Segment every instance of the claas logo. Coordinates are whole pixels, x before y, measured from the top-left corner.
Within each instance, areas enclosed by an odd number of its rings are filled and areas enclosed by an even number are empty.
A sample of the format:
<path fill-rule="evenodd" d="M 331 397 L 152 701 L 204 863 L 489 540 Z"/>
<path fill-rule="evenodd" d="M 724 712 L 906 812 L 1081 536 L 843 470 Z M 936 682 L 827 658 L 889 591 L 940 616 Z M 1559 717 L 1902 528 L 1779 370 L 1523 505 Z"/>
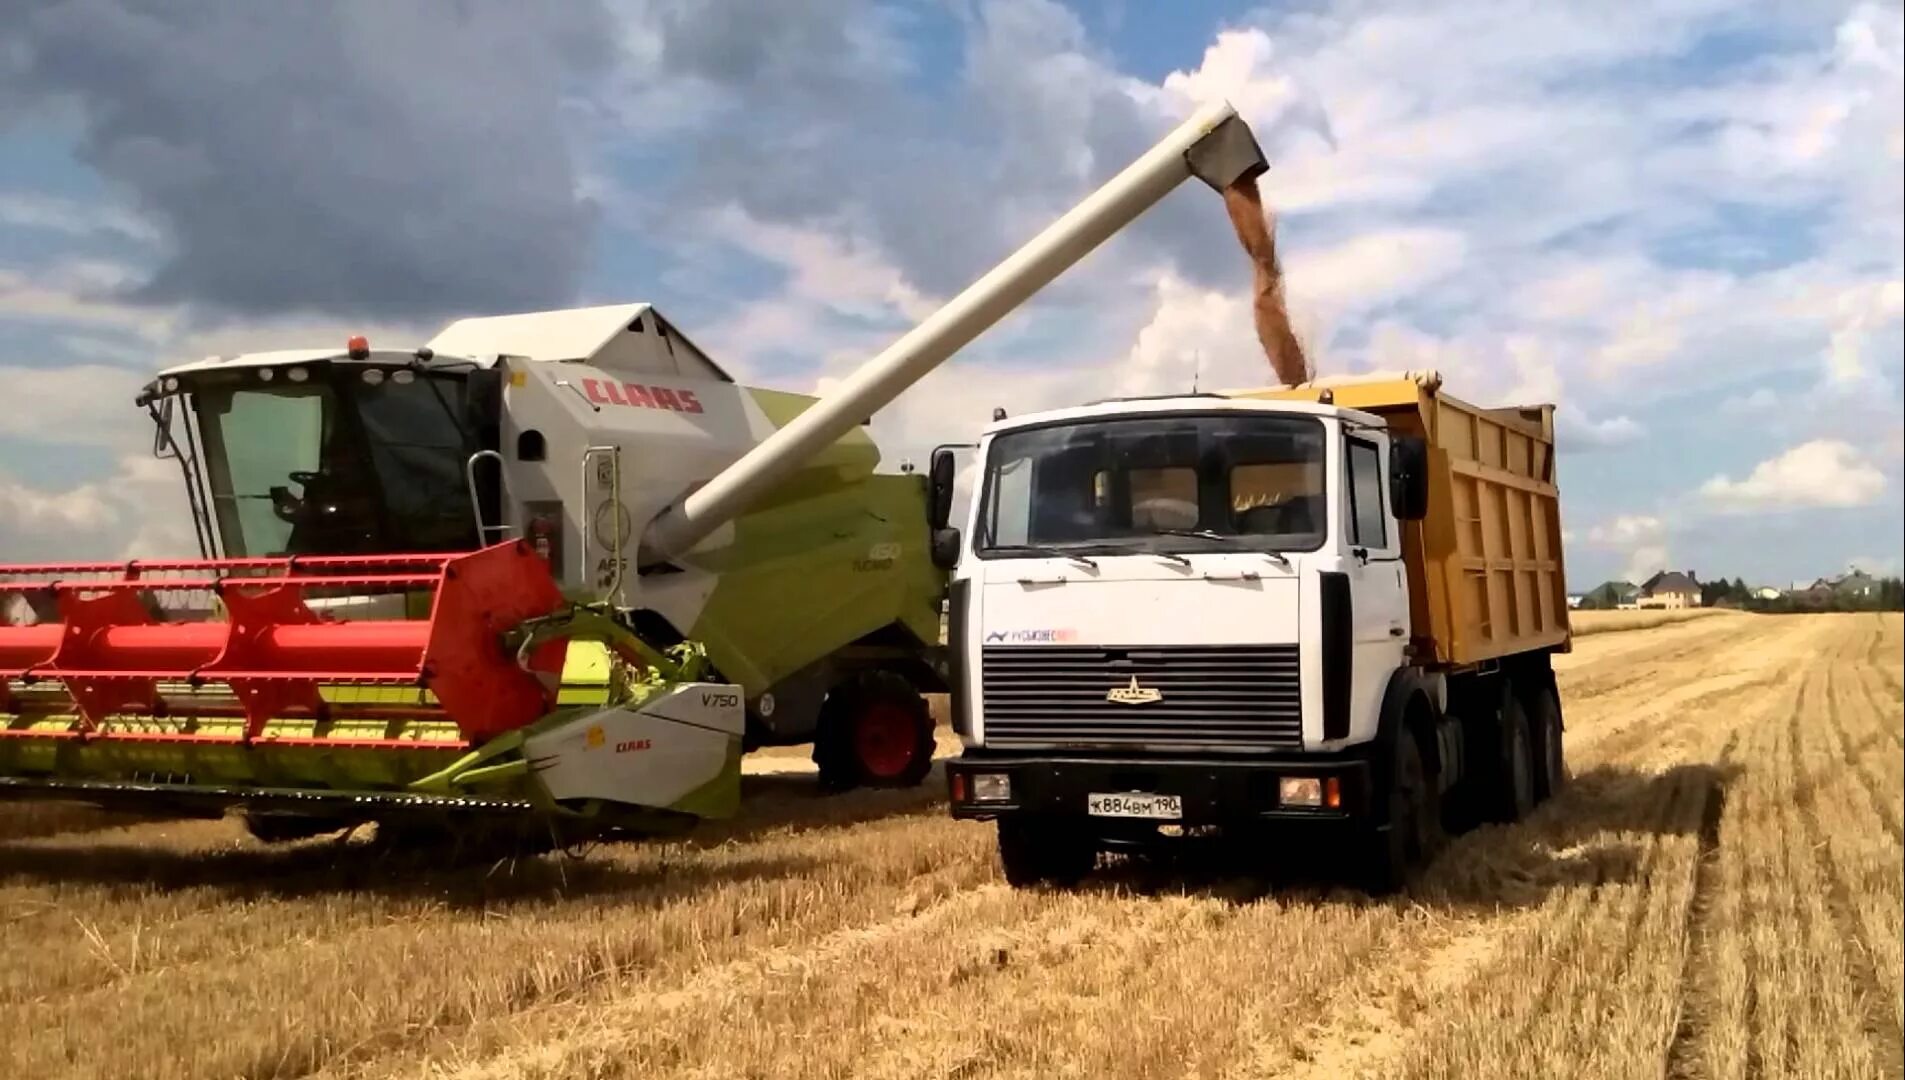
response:
<path fill-rule="evenodd" d="M 586 730 L 585 737 L 587 748 L 594 749 L 603 746 L 605 742 L 605 734 L 603 728 L 599 725 L 592 725 Z"/>
<path fill-rule="evenodd" d="M 693 391 L 633 383 L 584 378 L 580 380 L 587 399 L 597 405 L 607 404 L 668 410 L 700 415 L 704 410 Z"/>

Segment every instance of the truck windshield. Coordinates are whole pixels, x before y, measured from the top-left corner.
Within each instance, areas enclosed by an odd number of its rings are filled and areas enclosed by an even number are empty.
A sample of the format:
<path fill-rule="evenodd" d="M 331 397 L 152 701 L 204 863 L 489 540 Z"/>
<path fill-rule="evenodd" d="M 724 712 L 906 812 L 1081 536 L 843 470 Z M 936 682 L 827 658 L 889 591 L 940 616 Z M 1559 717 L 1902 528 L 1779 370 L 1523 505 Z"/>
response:
<path fill-rule="evenodd" d="M 981 554 L 1022 554 L 1025 546 L 1079 549 L 1102 545 L 1160 551 L 1206 551 L 1247 546 L 1267 551 L 1309 551 L 1321 547 L 1325 528 L 1324 429 L 1315 418 L 1233 413 L 1148 415 L 1047 426 L 1002 434 L 993 440 L 986 465 L 977 546 Z"/>
<path fill-rule="evenodd" d="M 227 556 L 388 553 L 464 550 L 476 545 L 473 513 L 464 477 L 464 462 L 478 448 L 466 430 L 463 378 L 341 366 L 315 369 L 307 381 L 261 380 L 257 370 L 204 376 L 193 388 L 212 508 L 222 548 Z"/>

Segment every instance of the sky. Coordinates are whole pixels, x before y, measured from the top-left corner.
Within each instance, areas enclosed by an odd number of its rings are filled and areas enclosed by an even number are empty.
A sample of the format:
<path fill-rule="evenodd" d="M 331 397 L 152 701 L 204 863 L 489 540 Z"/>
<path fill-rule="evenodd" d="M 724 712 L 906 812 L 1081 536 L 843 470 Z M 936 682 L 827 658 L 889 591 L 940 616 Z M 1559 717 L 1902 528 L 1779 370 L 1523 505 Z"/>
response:
<path fill-rule="evenodd" d="M 1779 585 L 1859 568 L 1898 573 L 1904 556 L 1905 19 L 1897 2 L 1662 0 L 1643 6 L 1497 0 L 1334 0 L 1261 6 L 1204 2 L 1063 4 L 1050 0 L 826 0 L 770 5 L 670 0 L 579 0 L 559 6 L 460 0 L 262 6 L 164 0 L 0 0 L 0 367 L 0 560 L 177 553 L 192 546 L 177 467 L 150 457 L 151 429 L 131 398 L 157 367 L 210 354 L 337 344 L 356 332 L 383 346 L 418 344 L 456 316 L 648 300 L 745 383 L 822 393 L 1211 98 L 1228 98 L 1252 125 L 1272 164 L 1262 186 L 1276 218 L 1294 320 L 1321 374 L 1434 367 L 1451 393 L 1484 406 L 1555 402 L 1570 588 L 1671 569 Z M 1270 375 L 1249 323 L 1249 269 L 1211 192 L 1190 182 L 875 418 L 889 468 L 975 434 L 996 405 L 1017 413 L 1121 394 L 1264 384 Z"/>

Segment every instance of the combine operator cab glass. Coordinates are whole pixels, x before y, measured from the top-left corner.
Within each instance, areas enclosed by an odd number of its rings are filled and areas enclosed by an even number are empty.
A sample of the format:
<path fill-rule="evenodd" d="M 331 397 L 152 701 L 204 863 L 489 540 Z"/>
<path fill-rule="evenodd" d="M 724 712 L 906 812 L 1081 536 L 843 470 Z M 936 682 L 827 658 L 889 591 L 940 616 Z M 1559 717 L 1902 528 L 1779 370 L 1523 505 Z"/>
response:
<path fill-rule="evenodd" d="M 1324 431 L 1320 422 L 1306 417 L 1215 413 L 1131 417 L 1039 427 L 1000 435 L 992 443 L 987 463 L 977 549 L 981 556 L 1022 554 L 1027 547 L 1081 552 L 1094 547 L 1179 553 L 1244 548 L 1276 552 L 1316 550 L 1323 542 L 1325 526 Z"/>
<path fill-rule="evenodd" d="M 370 368 L 319 366 L 295 382 L 280 372 L 266 380 L 263 369 L 206 376 L 193 389 L 212 512 L 227 557 L 459 551 L 478 546 L 463 464 L 478 447 L 469 427 L 463 378 Z"/>

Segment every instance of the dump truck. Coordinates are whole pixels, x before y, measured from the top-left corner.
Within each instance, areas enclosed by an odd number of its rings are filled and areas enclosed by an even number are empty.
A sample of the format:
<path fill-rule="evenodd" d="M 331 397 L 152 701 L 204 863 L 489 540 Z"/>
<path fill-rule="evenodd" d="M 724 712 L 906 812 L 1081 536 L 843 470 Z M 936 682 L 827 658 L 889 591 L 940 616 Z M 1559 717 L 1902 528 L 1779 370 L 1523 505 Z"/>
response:
<path fill-rule="evenodd" d="M 1087 198 L 821 398 L 741 387 L 649 304 L 633 304 L 460 320 L 420 347 L 375 348 L 360 336 L 335 347 L 215 358 L 165 369 L 137 398 L 155 424 L 155 452 L 178 459 L 201 548 L 197 559 L 0 565 L 0 795 L 242 815 L 260 837 L 289 839 L 373 821 L 382 829 L 553 840 L 675 829 L 736 810 L 742 751 L 758 744 L 812 740 L 823 784 L 918 784 L 931 766 L 934 732 L 920 692 L 944 685 L 936 651 L 949 554 L 932 543 L 950 513 L 951 475 L 876 475 L 879 452 L 862 429 L 878 409 L 1193 175 L 1220 191 L 1267 168 L 1248 126 L 1222 101 L 1203 108 Z"/>
<path fill-rule="evenodd" d="M 1103 851 L 1152 849 L 1202 836 L 1265 843 L 1258 851 L 1351 851 L 1366 885 L 1391 890 L 1432 857 L 1447 831 L 1479 820 L 1514 821 L 1564 785 L 1563 716 L 1549 658 L 1570 648 L 1551 404 L 1481 409 L 1446 393 L 1434 371 L 1337 377 L 1266 389 L 1110 401 L 994 421 L 978 443 L 982 472 L 966 526 L 940 539 L 961 552 L 948 596 L 954 720 L 964 747 L 946 770 L 953 816 L 994 821 L 1004 874 L 1017 885 L 1077 880 Z"/>

